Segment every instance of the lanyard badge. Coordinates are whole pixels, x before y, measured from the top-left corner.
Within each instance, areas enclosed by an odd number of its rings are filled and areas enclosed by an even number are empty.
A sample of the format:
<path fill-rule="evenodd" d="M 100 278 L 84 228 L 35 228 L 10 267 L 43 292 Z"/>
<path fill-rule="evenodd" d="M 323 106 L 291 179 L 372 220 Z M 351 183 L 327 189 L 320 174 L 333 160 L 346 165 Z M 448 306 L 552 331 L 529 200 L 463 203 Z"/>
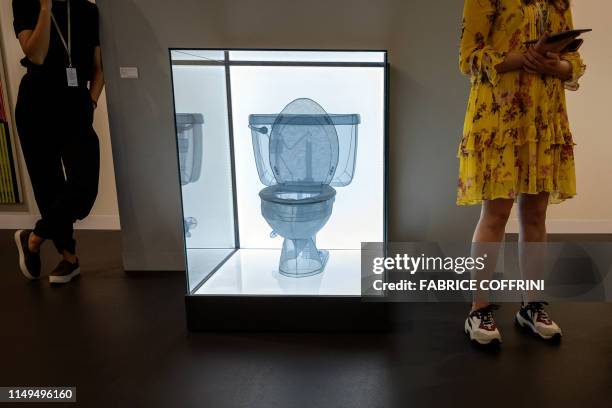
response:
<path fill-rule="evenodd" d="M 51 17 L 63 45 L 67 53 L 69 65 L 66 69 L 67 85 L 70 87 L 78 87 L 77 69 L 72 66 L 71 49 L 71 4 L 70 0 L 67 0 L 67 42 L 64 37 L 58 24 L 52 12 Z"/>

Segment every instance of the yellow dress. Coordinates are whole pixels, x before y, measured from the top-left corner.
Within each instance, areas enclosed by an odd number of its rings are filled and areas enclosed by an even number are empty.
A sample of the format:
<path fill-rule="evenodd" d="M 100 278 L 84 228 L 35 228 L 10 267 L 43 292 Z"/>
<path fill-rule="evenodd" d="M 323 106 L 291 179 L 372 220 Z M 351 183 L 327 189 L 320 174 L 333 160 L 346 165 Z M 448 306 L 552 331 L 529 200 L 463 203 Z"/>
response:
<path fill-rule="evenodd" d="M 525 52 L 525 41 L 538 39 L 543 30 L 554 33 L 572 28 L 571 9 L 564 10 L 554 3 L 550 4 L 545 0 L 535 0 L 533 4 L 525 5 L 522 0 L 465 0 L 460 55 L 460 71 L 471 78 L 471 89 L 462 138 L 457 154 L 460 163 L 457 198 L 458 205 L 470 205 L 493 199 L 515 199 L 519 193 L 534 194 L 549 191 L 551 204 L 559 202 L 576 195 L 576 187 L 573 148 L 574 144 L 566 112 L 565 89 L 576 90 L 585 67 L 578 52 L 564 53 L 561 57 L 572 64 L 572 79 L 564 83 L 560 78 L 517 71 L 499 74 L 494 67 L 503 61 L 507 52 Z"/>

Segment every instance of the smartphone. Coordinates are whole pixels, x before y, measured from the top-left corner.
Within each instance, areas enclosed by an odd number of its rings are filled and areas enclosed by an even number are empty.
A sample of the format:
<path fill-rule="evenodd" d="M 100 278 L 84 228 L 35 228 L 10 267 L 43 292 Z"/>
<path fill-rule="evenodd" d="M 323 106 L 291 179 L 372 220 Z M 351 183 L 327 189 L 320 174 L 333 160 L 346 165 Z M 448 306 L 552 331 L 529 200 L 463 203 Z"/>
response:
<path fill-rule="evenodd" d="M 577 52 L 583 44 L 584 40 L 579 38 L 574 40 L 561 51 L 561 53 Z"/>

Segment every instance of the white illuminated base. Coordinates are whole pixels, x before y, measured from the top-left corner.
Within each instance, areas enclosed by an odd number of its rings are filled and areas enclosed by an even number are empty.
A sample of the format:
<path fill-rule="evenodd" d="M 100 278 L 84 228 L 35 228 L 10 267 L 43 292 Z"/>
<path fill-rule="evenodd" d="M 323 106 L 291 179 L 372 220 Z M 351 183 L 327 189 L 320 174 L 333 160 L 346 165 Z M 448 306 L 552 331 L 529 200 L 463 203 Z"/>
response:
<path fill-rule="evenodd" d="M 361 250 L 329 250 L 329 259 L 323 272 L 317 275 L 300 278 L 294 278 L 281 275 L 278 271 L 278 264 L 281 250 L 275 249 L 240 249 L 234 254 L 193 294 L 198 295 L 280 295 L 293 296 L 297 295 L 318 296 L 361 296 Z M 198 257 L 207 257 L 206 250 L 188 250 L 189 265 L 207 264 L 198 261 Z M 192 273 L 201 274 L 199 270 Z"/>

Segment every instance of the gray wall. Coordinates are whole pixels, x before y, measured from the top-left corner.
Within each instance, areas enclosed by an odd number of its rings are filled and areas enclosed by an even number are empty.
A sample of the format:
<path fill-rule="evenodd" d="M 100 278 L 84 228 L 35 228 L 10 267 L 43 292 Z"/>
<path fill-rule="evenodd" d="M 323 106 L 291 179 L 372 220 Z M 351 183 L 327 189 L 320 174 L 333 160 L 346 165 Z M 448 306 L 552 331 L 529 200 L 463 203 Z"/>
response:
<path fill-rule="evenodd" d="M 125 268 L 133 270 L 172 270 L 184 268 L 178 175 L 176 166 L 170 70 L 168 55 L 168 47 L 219 48 L 297 48 L 388 49 L 391 64 L 390 183 L 389 236 L 391 240 L 469 240 L 476 220 L 478 208 L 458 208 L 454 205 L 457 170 L 456 150 L 461 133 L 469 82 L 458 73 L 457 61 L 462 2 L 455 0 L 311 0 L 302 2 L 279 0 L 97 0 L 101 17 L 103 52 L 122 229 Z M 139 66 L 140 80 L 119 80 L 119 66 Z"/>

